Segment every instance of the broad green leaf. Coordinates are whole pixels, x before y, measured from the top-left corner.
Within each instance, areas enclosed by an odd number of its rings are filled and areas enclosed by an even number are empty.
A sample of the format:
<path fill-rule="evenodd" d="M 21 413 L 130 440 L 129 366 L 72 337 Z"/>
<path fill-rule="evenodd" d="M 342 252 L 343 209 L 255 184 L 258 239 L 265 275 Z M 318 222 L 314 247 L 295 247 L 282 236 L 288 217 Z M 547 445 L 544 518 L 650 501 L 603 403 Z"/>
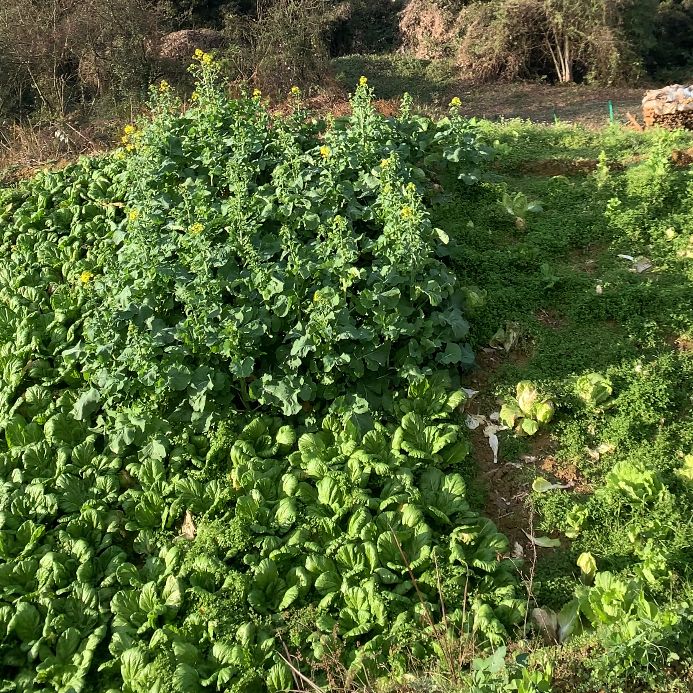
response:
<path fill-rule="evenodd" d="M 196 693 L 203 690 L 200 681 L 200 677 L 196 668 L 192 665 L 188 663 L 179 663 L 176 668 L 173 675 L 173 684 L 174 690 L 180 693 Z"/>
<path fill-rule="evenodd" d="M 535 492 L 540 493 L 545 493 L 552 490 L 569 488 L 569 485 L 552 483 L 541 477 L 537 477 L 532 484 L 532 488 Z"/>
<path fill-rule="evenodd" d="M 41 636 L 41 632 L 39 626 L 41 619 L 38 609 L 33 605 L 27 602 L 18 602 L 15 613 L 8 625 L 8 630 L 15 632 L 19 639 L 26 643 L 33 641 Z"/>
<path fill-rule="evenodd" d="M 536 537 L 532 535 L 527 534 L 530 541 L 535 545 L 539 547 L 546 548 L 557 548 L 561 546 L 561 543 L 559 539 L 554 539 L 547 537 Z"/>
<path fill-rule="evenodd" d="M 76 401 L 72 411 L 72 414 L 76 420 L 80 421 L 89 420 L 90 416 L 99 408 L 101 400 L 101 395 L 99 391 L 94 388 L 91 388 L 82 394 Z"/>
<path fill-rule="evenodd" d="M 276 662 L 270 669 L 267 675 L 266 682 L 267 689 L 269 693 L 276 693 L 291 690 L 293 686 L 293 678 L 290 669 L 286 663 L 282 662 Z"/>
<path fill-rule="evenodd" d="M 12 448 L 17 447 L 21 448 L 32 444 L 41 442 L 44 436 L 40 426 L 35 423 L 28 423 L 21 417 L 15 417 L 5 425 L 5 438 L 9 447 Z"/>
<path fill-rule="evenodd" d="M 523 418 L 521 426 L 523 431 L 528 435 L 534 435 L 539 429 L 539 423 L 532 419 L 527 418 Z"/>

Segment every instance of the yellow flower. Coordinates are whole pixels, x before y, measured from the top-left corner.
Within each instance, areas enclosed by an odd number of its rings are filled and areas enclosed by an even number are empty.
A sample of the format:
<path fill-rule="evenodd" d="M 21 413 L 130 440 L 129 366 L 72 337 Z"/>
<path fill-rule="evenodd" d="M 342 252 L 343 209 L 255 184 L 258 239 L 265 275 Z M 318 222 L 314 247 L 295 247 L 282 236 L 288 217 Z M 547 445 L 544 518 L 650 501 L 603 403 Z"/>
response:
<path fill-rule="evenodd" d="M 213 58 L 211 54 L 207 53 L 205 53 L 202 57 L 201 62 L 205 65 L 211 65 L 213 61 Z"/>
<path fill-rule="evenodd" d="M 170 89 L 170 85 L 166 80 L 162 80 L 159 86 L 159 92 L 161 93 L 165 93 L 169 91 Z"/>
<path fill-rule="evenodd" d="M 461 101 L 458 97 L 454 97 L 450 102 L 450 106 L 454 108 L 459 108 L 461 105 Z"/>
<path fill-rule="evenodd" d="M 93 274 L 89 271 L 84 270 L 80 275 L 80 281 L 84 284 L 88 283 L 92 278 Z"/>
<path fill-rule="evenodd" d="M 136 131 L 136 127 L 130 124 L 129 124 L 125 126 L 124 131 L 126 135 L 130 135 L 134 133 Z"/>
<path fill-rule="evenodd" d="M 312 298 L 313 303 L 318 302 L 320 298 L 320 292 L 318 291 L 316 291 L 313 296 L 313 300 Z"/>
<path fill-rule="evenodd" d="M 199 95 L 197 91 L 193 91 L 191 95 L 191 101 L 195 102 L 196 101 L 199 99 Z"/>
<path fill-rule="evenodd" d="M 188 229 L 191 234 L 197 235 L 203 232 L 204 228 L 204 227 L 201 223 L 197 222 L 193 224 Z"/>
<path fill-rule="evenodd" d="M 331 152 L 331 148 L 330 147 L 326 145 L 322 145 L 320 148 L 320 153 L 322 157 L 322 158 L 326 159 L 330 156 Z"/>
<path fill-rule="evenodd" d="M 390 164 L 390 160 L 388 159 L 382 159 L 380 164 L 382 169 L 386 169 L 389 168 Z"/>
<path fill-rule="evenodd" d="M 293 96 L 299 96 L 301 92 L 298 86 L 292 86 L 290 92 Z"/>
<path fill-rule="evenodd" d="M 406 189 L 409 192 L 415 192 L 416 190 L 416 185 L 412 182 L 411 182 L 407 184 Z"/>
<path fill-rule="evenodd" d="M 413 210 L 409 205 L 405 206 L 401 209 L 401 218 L 405 220 L 410 220 L 413 216 Z"/>
<path fill-rule="evenodd" d="M 194 58 L 198 60 L 201 60 L 205 54 L 201 49 L 197 48 L 194 53 Z"/>
<path fill-rule="evenodd" d="M 359 80 L 359 85 L 362 86 L 362 87 L 367 85 L 368 81 L 367 77 L 365 76 L 361 76 Z"/>
<path fill-rule="evenodd" d="M 128 219 L 131 221 L 136 221 L 139 216 L 139 211 L 135 209 L 129 211 L 128 215 Z"/>
<path fill-rule="evenodd" d="M 253 90 L 253 96 L 254 98 L 258 98 L 261 97 L 262 93 L 261 90 L 256 88 L 256 89 Z"/>

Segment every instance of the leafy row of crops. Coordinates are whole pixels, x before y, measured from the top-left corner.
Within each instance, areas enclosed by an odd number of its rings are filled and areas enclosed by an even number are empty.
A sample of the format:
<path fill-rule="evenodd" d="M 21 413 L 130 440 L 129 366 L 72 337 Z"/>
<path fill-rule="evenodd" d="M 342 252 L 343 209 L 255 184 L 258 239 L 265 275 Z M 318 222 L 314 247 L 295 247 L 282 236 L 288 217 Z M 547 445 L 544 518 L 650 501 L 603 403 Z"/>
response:
<path fill-rule="evenodd" d="M 151 117 L 126 129 L 122 148 L 0 193 L 3 265 L 0 274 L 2 361 L 0 472 L 0 689 L 10 691 L 286 690 L 294 685 L 292 665 L 310 675 L 328 655 L 356 673 L 406 667 L 412 654 L 422 661 L 434 654 L 438 622 L 496 646 L 525 612 L 503 535 L 468 506 L 462 470 L 470 446 L 457 412 L 465 397 L 455 383 L 474 357 L 466 341 L 465 289 L 446 264 L 448 237 L 430 223 L 429 206 L 445 184 L 462 179 L 473 196 L 478 164 L 489 154 L 454 107 L 438 122 L 410 113 L 406 100 L 397 118 L 378 116 L 365 78 L 357 87 L 348 118 L 317 120 L 307 114 L 296 90 L 292 115 L 275 118 L 257 94 L 230 101 L 215 84 L 215 63 L 201 57 L 194 105 L 183 112 L 165 84 L 154 90 Z"/>
<path fill-rule="evenodd" d="M 406 96 L 396 117 L 378 115 L 367 79 L 361 78 L 346 117 L 315 118 L 294 88 L 288 116 L 273 114 L 258 92 L 230 100 L 217 83 L 218 65 L 201 51 L 193 69 L 198 84 L 190 103 L 181 104 L 165 82 L 152 90 L 151 113 L 125 129 L 121 148 L 0 192 L 0 368 L 0 690 L 115 693 L 379 688 L 412 672 L 438 671 L 444 679 L 476 693 L 551 691 L 552 671 L 573 686 L 548 644 L 560 644 L 559 659 L 582 651 L 583 691 L 672 680 L 693 655 L 689 527 L 693 501 L 690 411 L 691 358 L 683 346 L 690 332 L 690 174 L 673 170 L 669 151 L 683 135 L 658 136 L 644 161 L 615 176 L 604 152 L 594 173 L 581 180 L 502 178 L 517 154 L 504 140 L 495 144 L 506 156 L 488 169 L 491 139 L 523 140 L 524 127 L 474 123 L 460 117 L 456 99 L 440 121 L 414 114 Z M 517 475 L 510 493 L 526 494 L 537 524 L 511 543 L 484 514 L 469 429 L 482 422 Z M 512 356 L 480 395 L 471 402 L 465 388 L 474 362 L 473 346 Z M 583 487 L 532 466 L 531 447 L 546 444 L 548 426 L 559 464 L 578 466 Z M 572 256 L 601 247 L 585 272 Z M 537 319 L 547 308 L 562 317 L 547 325 Z M 572 149 L 583 147 L 578 131 L 568 131 Z M 634 247 L 633 272 L 621 266 Z M 526 363 L 514 353 L 530 348 Z M 527 566 L 521 556 L 540 551 Z"/>

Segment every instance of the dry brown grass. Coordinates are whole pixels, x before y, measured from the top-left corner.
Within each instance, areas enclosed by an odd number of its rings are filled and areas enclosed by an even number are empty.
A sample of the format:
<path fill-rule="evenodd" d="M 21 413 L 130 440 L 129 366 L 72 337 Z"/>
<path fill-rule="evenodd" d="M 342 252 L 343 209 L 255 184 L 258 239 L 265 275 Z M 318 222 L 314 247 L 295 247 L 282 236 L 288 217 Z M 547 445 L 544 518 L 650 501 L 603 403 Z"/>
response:
<path fill-rule="evenodd" d="M 411 0 L 400 14 L 399 26 L 402 43 L 407 52 L 418 58 L 427 59 L 434 59 L 443 57 L 445 51 L 449 49 L 454 38 L 455 20 L 453 13 L 428 0 Z"/>
<path fill-rule="evenodd" d="M 5 185 L 30 177 L 38 170 L 46 167 L 61 168 L 80 156 L 106 151 L 112 145 L 114 138 L 114 123 L 101 123 L 81 124 L 64 121 L 44 121 L 40 123 L 12 123 L 0 125 L 0 184 Z"/>

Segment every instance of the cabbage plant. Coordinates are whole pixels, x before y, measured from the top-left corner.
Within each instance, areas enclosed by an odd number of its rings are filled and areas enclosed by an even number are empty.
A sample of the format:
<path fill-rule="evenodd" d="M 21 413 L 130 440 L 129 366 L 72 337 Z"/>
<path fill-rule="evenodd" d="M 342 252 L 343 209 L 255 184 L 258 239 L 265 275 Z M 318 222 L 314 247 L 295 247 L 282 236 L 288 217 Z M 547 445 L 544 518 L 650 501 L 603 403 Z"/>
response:
<path fill-rule="evenodd" d="M 595 407 L 605 404 L 611 397 L 613 393 L 613 385 L 609 379 L 596 372 L 592 372 L 583 375 L 578 378 L 576 385 L 577 394 L 584 403 L 591 407 Z"/>
<path fill-rule="evenodd" d="M 531 381 L 522 381 L 516 384 L 516 396 L 507 398 L 502 407 L 500 413 L 501 422 L 505 425 L 527 435 L 534 435 L 539 429 L 541 425 L 546 425 L 552 420 L 555 413 L 555 403 L 550 399 L 542 394 Z"/>

